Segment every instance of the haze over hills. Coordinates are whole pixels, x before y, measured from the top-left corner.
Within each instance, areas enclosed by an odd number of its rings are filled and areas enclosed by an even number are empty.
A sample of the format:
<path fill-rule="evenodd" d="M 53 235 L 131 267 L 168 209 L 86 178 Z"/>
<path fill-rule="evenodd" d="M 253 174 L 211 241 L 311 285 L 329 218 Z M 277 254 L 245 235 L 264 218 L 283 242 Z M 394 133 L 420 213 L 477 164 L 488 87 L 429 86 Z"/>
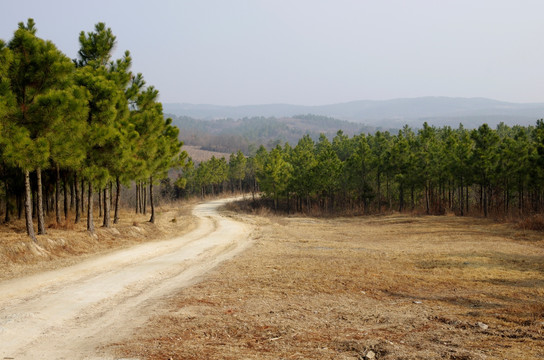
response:
<path fill-rule="evenodd" d="M 241 150 L 246 154 L 253 154 L 260 145 L 271 148 L 278 144 L 286 143 L 295 144 L 306 134 L 317 141 L 322 133 L 331 140 L 340 129 L 345 135 L 350 136 L 361 133 L 373 133 L 378 130 L 393 130 L 374 127 L 318 115 L 298 115 L 291 117 L 254 117 L 239 119 L 217 119 L 213 120 L 197 119 L 191 117 L 168 114 L 173 120 L 173 124 L 180 129 L 180 139 L 187 145 L 198 146 L 205 150 L 229 153 Z"/>
<path fill-rule="evenodd" d="M 420 127 L 426 120 L 429 124 L 439 126 L 448 125 L 456 127 L 461 123 L 468 128 L 477 127 L 484 123 L 494 126 L 501 122 L 511 125 L 528 125 L 535 124 L 538 119 L 544 118 L 544 103 L 514 103 L 482 98 L 421 97 L 377 101 L 365 100 L 318 106 L 309 106 L 282 104 L 231 106 L 207 105 L 168 103 L 163 104 L 165 113 L 201 119 L 211 119 L 230 118 L 237 119 L 260 116 L 267 117 L 289 117 L 299 114 L 313 114 L 375 126 L 390 128 L 400 128 L 406 124 L 415 128 Z"/>

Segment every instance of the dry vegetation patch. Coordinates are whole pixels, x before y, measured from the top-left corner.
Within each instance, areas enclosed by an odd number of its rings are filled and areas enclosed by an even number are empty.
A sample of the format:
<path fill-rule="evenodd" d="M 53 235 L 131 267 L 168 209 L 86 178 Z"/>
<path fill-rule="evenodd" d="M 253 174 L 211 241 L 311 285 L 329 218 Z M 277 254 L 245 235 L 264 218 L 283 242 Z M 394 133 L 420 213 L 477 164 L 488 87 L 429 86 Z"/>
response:
<path fill-rule="evenodd" d="M 238 257 L 222 265 L 203 281 L 169 298 L 166 312 L 157 316 L 125 343 L 112 345 L 112 349 L 125 356 L 146 359 L 362 359 L 367 358 L 386 359 L 535 359 L 544 357 L 544 242 L 541 235 L 485 220 L 453 217 L 413 217 L 392 216 L 330 219 L 245 216 L 259 227 L 254 246 Z"/>
<path fill-rule="evenodd" d="M 81 261 L 87 257 L 126 247 L 143 242 L 161 240 L 189 232 L 196 227 L 196 219 L 190 214 L 195 201 L 160 205 L 157 209 L 157 218 L 155 224 L 148 223 L 149 215 L 137 214 L 127 209 L 121 211 L 119 224 L 112 224 L 112 228 L 102 228 L 98 213 L 94 214 L 96 231 L 94 236 L 86 231 L 86 220 L 81 221 L 78 225 L 69 220 L 61 224 L 55 224 L 54 219 L 49 219 L 49 224 L 46 235 L 38 235 L 36 245 L 26 235 L 24 220 L 16 220 L 0 226 L 0 266 L 3 270 L 0 274 L 0 280 L 6 279 L 69 265 Z"/>
<path fill-rule="evenodd" d="M 227 160 L 231 154 L 228 153 L 212 151 L 207 150 L 203 150 L 200 146 L 184 145 L 183 148 L 193 160 L 194 162 L 198 163 L 210 160 L 214 156 L 217 158 L 225 157 Z"/>

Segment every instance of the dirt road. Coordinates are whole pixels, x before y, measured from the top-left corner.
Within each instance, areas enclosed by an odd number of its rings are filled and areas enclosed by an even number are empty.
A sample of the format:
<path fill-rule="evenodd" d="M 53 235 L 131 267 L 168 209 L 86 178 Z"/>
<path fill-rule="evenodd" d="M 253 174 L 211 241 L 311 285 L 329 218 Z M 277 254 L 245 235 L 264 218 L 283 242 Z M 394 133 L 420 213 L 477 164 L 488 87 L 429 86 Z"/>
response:
<path fill-rule="evenodd" d="M 226 200 L 219 200 L 197 205 L 193 213 L 201 220 L 198 228 L 185 236 L 166 241 L 145 244 L 92 259 L 71 267 L 0 283 L 0 359 L 113 359 L 101 350 L 101 346 L 130 335 L 135 328 L 160 309 L 158 302 L 178 290 L 195 282 L 205 273 L 221 262 L 236 255 L 250 244 L 250 226 L 221 216 L 216 211 Z"/>

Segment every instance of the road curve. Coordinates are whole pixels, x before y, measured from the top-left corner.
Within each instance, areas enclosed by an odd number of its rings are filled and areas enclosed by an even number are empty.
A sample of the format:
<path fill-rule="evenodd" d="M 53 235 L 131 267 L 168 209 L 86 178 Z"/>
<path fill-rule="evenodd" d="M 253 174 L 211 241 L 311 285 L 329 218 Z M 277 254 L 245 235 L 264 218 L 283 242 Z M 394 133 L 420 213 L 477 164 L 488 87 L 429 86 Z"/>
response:
<path fill-rule="evenodd" d="M 251 227 L 218 214 L 217 209 L 230 199 L 223 199 L 197 205 L 193 212 L 200 220 L 198 228 L 182 237 L 160 242 L 147 243 L 92 259 L 73 266 L 32 276 L 0 282 L 0 359 L 114 359 L 103 352 L 101 347 L 131 334 L 133 329 L 144 322 L 157 311 L 157 300 L 197 281 L 201 276 L 221 262 L 234 256 L 250 244 Z"/>

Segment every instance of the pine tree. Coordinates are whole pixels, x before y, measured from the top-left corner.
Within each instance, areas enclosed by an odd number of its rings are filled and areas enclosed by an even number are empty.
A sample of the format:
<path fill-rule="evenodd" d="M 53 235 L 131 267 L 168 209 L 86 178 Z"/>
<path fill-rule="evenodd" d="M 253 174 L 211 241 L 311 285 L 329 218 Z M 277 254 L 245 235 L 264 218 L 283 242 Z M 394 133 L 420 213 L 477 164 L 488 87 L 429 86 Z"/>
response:
<path fill-rule="evenodd" d="M 298 142 L 291 153 L 289 160 L 293 168 L 292 176 L 290 179 L 289 187 L 296 195 L 298 199 L 297 204 L 298 210 L 302 212 L 302 202 L 305 201 L 307 209 L 310 210 L 311 205 L 310 200 L 311 195 L 316 192 L 315 185 L 315 180 L 313 177 L 314 169 L 317 165 L 317 160 L 315 154 L 315 144 L 309 135 L 304 135 Z"/>
<path fill-rule="evenodd" d="M 0 119 L 3 119 L 9 111 L 13 108 L 15 100 L 10 88 L 10 80 L 8 72 L 10 66 L 13 59 L 13 56 L 10 50 L 6 45 L 4 41 L 0 39 Z"/>
<path fill-rule="evenodd" d="M 59 120 L 55 111 L 48 105 L 64 95 L 73 71 L 73 63 L 57 49 L 52 42 L 43 40 L 37 37 L 35 24 L 33 20 L 29 19 L 26 24 L 20 23 L 18 28 L 9 44 L 13 57 L 7 72 L 16 105 L 11 113 L 3 118 L 5 135 L 4 139 L 6 159 L 15 166 L 23 170 L 25 177 L 25 212 L 28 236 L 35 240 L 32 218 L 31 193 L 30 186 L 30 172 L 36 170 L 38 182 L 37 192 L 38 226 L 39 233 L 45 233 L 41 179 L 42 168 L 47 167 L 51 150 L 50 135 Z"/>
<path fill-rule="evenodd" d="M 181 150 L 183 143 L 178 140 L 179 129 L 171 124 L 173 119 L 169 118 L 163 122 L 163 126 L 160 135 L 156 140 L 158 144 L 158 150 L 155 155 L 155 158 L 151 159 L 150 166 L 150 176 L 149 178 L 150 186 L 149 190 L 150 196 L 151 216 L 149 222 L 154 223 L 155 221 L 155 206 L 153 186 L 154 181 L 160 180 L 166 178 L 170 169 L 174 168 L 178 168 L 184 165 L 188 157 L 187 153 Z"/>
<path fill-rule="evenodd" d="M 362 202 L 365 213 L 369 212 L 369 203 L 373 196 L 373 190 L 370 184 L 371 174 L 372 170 L 371 165 L 373 162 L 371 150 L 368 139 L 364 134 L 362 134 L 353 138 L 354 148 L 350 153 L 346 163 L 345 177 L 349 180 L 349 188 L 356 193 L 358 198 Z"/>
<path fill-rule="evenodd" d="M 129 171 L 134 169 L 126 169 L 128 163 L 127 159 L 133 155 L 135 134 L 132 125 L 128 122 L 129 112 L 129 100 L 133 97 L 130 84 L 133 76 L 130 71 L 131 61 L 130 53 L 126 51 L 121 59 L 110 61 L 112 51 L 116 43 L 116 39 L 110 28 L 106 28 L 105 23 L 98 23 L 95 27 L 95 31 L 87 33 L 81 32 L 79 39 L 80 43 L 79 59 L 75 62 L 80 66 L 77 78 L 79 84 L 85 87 L 90 93 L 88 124 L 88 144 L 87 155 L 82 174 L 88 183 L 90 192 L 88 207 L 88 230 L 92 232 L 94 228 L 91 209 L 92 205 L 92 190 L 94 185 L 99 192 L 104 191 L 104 198 L 111 197 L 109 184 L 115 179 L 119 187 L 122 169 Z M 104 213 L 103 226 L 110 227 L 110 201 L 105 201 L 104 206 Z"/>
<path fill-rule="evenodd" d="M 280 146 L 279 145 L 271 151 L 264 160 L 262 168 L 258 173 L 258 177 L 263 191 L 271 196 L 274 200 L 274 208 L 277 212 L 279 198 L 283 193 L 285 189 L 287 189 L 292 170 L 291 164 L 287 162 Z"/>
<path fill-rule="evenodd" d="M 242 192 L 242 181 L 245 177 L 246 173 L 246 166 L 247 160 L 243 153 L 239 150 L 236 154 L 232 153 L 229 159 L 229 178 L 234 188 L 234 183 L 238 183 L 238 190 Z"/>
<path fill-rule="evenodd" d="M 315 183 L 315 189 L 317 193 L 321 198 L 322 208 L 327 209 L 327 200 L 331 211 L 334 207 L 334 197 L 336 192 L 339 188 L 342 171 L 342 162 L 337 155 L 328 139 L 322 134 L 316 146 L 316 154 L 317 164 L 313 169 L 313 175 Z"/>
<path fill-rule="evenodd" d="M 480 187 L 480 207 L 487 218 L 489 211 L 489 205 L 491 201 L 492 182 L 496 175 L 494 172 L 497 167 L 498 155 L 497 146 L 499 142 L 499 138 L 496 132 L 491 129 L 487 124 L 484 124 L 471 132 L 471 137 L 474 141 L 474 150 L 471 162 L 474 170 L 474 174 L 476 181 Z"/>
<path fill-rule="evenodd" d="M 87 93 L 84 88 L 73 86 L 69 86 L 62 90 L 51 94 L 48 98 L 44 99 L 38 104 L 52 123 L 50 130 L 46 137 L 50 148 L 50 159 L 54 165 L 56 176 L 56 185 L 55 208 L 57 224 L 60 222 L 59 198 L 60 178 L 60 169 L 73 170 L 79 168 L 86 155 L 83 138 L 86 131 L 88 111 L 87 104 Z"/>

